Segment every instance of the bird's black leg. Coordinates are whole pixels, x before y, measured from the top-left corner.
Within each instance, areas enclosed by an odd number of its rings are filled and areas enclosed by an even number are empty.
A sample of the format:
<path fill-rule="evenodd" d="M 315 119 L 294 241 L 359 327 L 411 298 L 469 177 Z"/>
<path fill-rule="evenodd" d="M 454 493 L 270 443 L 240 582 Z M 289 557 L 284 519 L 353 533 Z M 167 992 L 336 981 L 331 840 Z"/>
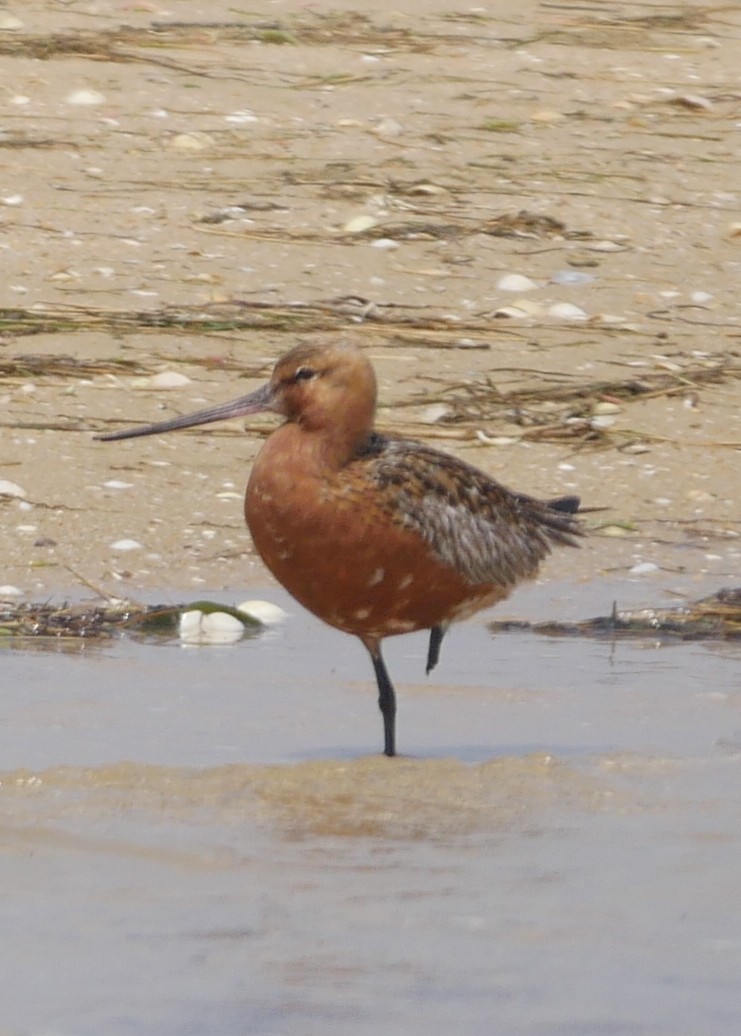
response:
<path fill-rule="evenodd" d="M 378 704 L 383 717 L 384 729 L 384 752 L 386 756 L 392 757 L 396 755 L 395 744 L 395 731 L 396 701 L 395 692 L 381 654 L 380 643 L 366 642 L 364 641 L 372 659 L 379 693 Z"/>
<path fill-rule="evenodd" d="M 442 641 L 449 626 L 441 624 L 432 627 L 430 631 L 430 636 L 426 666 L 426 674 L 428 675 L 438 664 Z"/>

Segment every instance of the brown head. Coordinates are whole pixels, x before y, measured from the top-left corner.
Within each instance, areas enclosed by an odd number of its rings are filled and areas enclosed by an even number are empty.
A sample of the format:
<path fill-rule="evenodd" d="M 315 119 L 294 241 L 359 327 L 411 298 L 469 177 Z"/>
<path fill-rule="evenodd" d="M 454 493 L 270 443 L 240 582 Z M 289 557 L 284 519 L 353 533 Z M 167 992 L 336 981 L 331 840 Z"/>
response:
<path fill-rule="evenodd" d="M 265 411 L 276 412 L 307 431 L 322 434 L 351 449 L 363 441 L 372 428 L 376 399 L 376 381 L 372 366 L 362 353 L 350 346 L 332 341 L 319 344 L 306 344 L 295 347 L 277 361 L 269 382 L 257 390 L 236 400 L 180 417 L 132 429 L 101 435 L 99 439 L 109 441 L 150 435 Z"/>

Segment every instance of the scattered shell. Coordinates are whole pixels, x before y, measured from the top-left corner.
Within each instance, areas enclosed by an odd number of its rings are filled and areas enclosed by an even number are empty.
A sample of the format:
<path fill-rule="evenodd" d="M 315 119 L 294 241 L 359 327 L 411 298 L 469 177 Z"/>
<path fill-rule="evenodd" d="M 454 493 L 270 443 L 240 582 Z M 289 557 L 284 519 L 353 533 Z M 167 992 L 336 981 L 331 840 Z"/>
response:
<path fill-rule="evenodd" d="M 509 436 L 490 436 L 482 429 L 478 429 L 475 434 L 477 439 L 481 442 L 487 445 L 505 446 L 512 445 L 520 441 L 518 438 Z"/>
<path fill-rule="evenodd" d="M 112 550 L 119 552 L 125 552 L 137 550 L 143 548 L 143 545 L 137 541 L 132 539 L 122 539 L 117 541 L 116 541 L 110 545 Z"/>
<path fill-rule="evenodd" d="M 428 424 L 434 424 L 445 418 L 450 416 L 453 412 L 453 408 L 449 404 L 441 403 L 435 403 L 425 408 L 421 417 L 422 422 Z"/>
<path fill-rule="evenodd" d="M 616 403 L 607 401 L 598 401 L 593 408 L 593 413 L 596 415 L 616 414 L 622 412 L 623 408 L 622 406 Z"/>
<path fill-rule="evenodd" d="M 362 214 L 351 219 L 342 226 L 342 231 L 346 233 L 360 233 L 370 229 L 376 226 L 378 222 L 375 218 L 367 214 Z"/>
<path fill-rule="evenodd" d="M 157 374 L 148 379 L 148 383 L 152 388 L 161 389 L 171 389 L 178 388 L 191 383 L 191 380 L 185 375 L 176 371 L 165 371 Z"/>
<path fill-rule="evenodd" d="M 4 599 L 12 597 L 22 596 L 24 592 L 19 588 L 9 584 L 0 586 L 0 599 Z"/>
<path fill-rule="evenodd" d="M 27 491 L 17 484 L 13 482 L 5 480 L 0 480 L 0 496 L 6 496 L 18 498 L 23 498 L 27 496 Z"/>
<path fill-rule="evenodd" d="M 245 626 L 238 618 L 225 612 L 213 612 L 205 614 L 198 609 L 184 611 L 180 618 L 179 631 L 180 639 L 185 644 L 228 644 L 236 642 L 244 635 Z"/>
<path fill-rule="evenodd" d="M 553 304 L 548 310 L 548 314 L 559 319 L 568 320 L 584 320 L 588 318 L 586 312 L 579 307 L 573 304 L 565 302 L 561 302 Z"/>
<path fill-rule="evenodd" d="M 616 419 L 614 416 L 606 415 L 598 415 L 591 418 L 589 422 L 590 427 L 597 430 L 605 430 L 611 427 L 615 424 Z"/>
<path fill-rule="evenodd" d="M 578 285 L 592 283 L 595 279 L 594 275 L 589 274 L 576 270 L 559 270 L 551 277 L 551 283 L 562 285 Z"/>
<path fill-rule="evenodd" d="M 237 606 L 237 611 L 241 612 L 265 625 L 275 625 L 281 623 L 288 617 L 288 613 L 284 611 L 281 607 L 271 602 L 260 600 L 248 600 Z"/>
<path fill-rule="evenodd" d="M 407 192 L 410 195 L 426 195 L 428 196 L 441 195 L 449 193 L 446 188 L 435 184 L 425 182 L 414 185 L 409 188 Z"/>
<path fill-rule="evenodd" d="M 23 203 L 24 199 L 23 195 L 19 194 L 0 197 L 0 203 L 9 207 L 19 206 Z"/>
<path fill-rule="evenodd" d="M 596 252 L 613 252 L 624 251 L 626 250 L 626 246 L 610 240 L 603 240 L 582 245 L 584 248 Z"/>
<path fill-rule="evenodd" d="M 603 313 L 593 315 L 590 319 L 590 323 L 601 324 L 608 326 L 620 326 L 625 325 L 627 326 L 625 317 L 614 314 Z"/>
<path fill-rule="evenodd" d="M 659 570 L 659 566 L 652 562 L 640 562 L 633 566 L 629 571 L 632 574 L 647 574 L 655 572 Z"/>
<path fill-rule="evenodd" d="M 675 98 L 673 103 L 680 106 L 693 110 L 709 111 L 713 109 L 713 104 L 709 99 L 699 95 L 691 94 L 684 94 Z"/>
<path fill-rule="evenodd" d="M 480 341 L 473 338 L 464 337 L 455 340 L 453 344 L 456 348 L 467 349 L 482 349 L 487 350 L 490 348 L 490 344 L 484 341 Z"/>
<path fill-rule="evenodd" d="M 497 318 L 523 318 L 529 315 L 524 309 L 516 306 L 504 306 L 506 307 L 501 307 L 494 312 L 494 316 Z"/>
<path fill-rule="evenodd" d="M 530 117 L 532 121 L 548 124 L 559 122 L 564 120 L 568 117 L 564 113 L 553 110 L 541 110 L 532 114 Z"/>
<path fill-rule="evenodd" d="M 600 261 L 591 255 L 580 253 L 573 253 L 565 259 L 570 266 L 576 268 L 595 268 L 600 266 Z"/>
<path fill-rule="evenodd" d="M 498 290 L 513 292 L 522 292 L 536 289 L 539 286 L 529 278 L 523 275 L 517 274 L 509 274 L 504 276 L 498 281 L 497 286 Z"/>
<path fill-rule="evenodd" d="M 384 250 L 394 250 L 399 248 L 399 243 L 393 239 L 385 238 L 380 238 L 375 240 L 371 243 L 371 247 L 373 247 Z"/>
<path fill-rule="evenodd" d="M 513 315 L 531 317 L 538 317 L 542 315 L 543 311 L 543 305 L 535 300 L 521 298 L 516 300 L 512 306 L 506 307 L 502 307 L 495 312 L 495 316 L 506 315 Z M 512 314 L 507 313 L 508 309 L 514 311 Z"/>
<path fill-rule="evenodd" d="M 698 291 L 693 292 L 690 296 L 691 301 L 696 304 L 703 304 L 713 300 L 713 295 L 706 291 Z"/>
<path fill-rule="evenodd" d="M 207 150 L 213 146 L 213 139 L 208 134 L 201 132 L 180 133 L 171 138 L 170 146 L 176 150 L 196 152 Z"/>
<path fill-rule="evenodd" d="M 83 88 L 76 90 L 71 93 L 64 99 L 64 103 L 77 106 L 96 106 L 106 103 L 106 96 L 97 90 Z"/>
<path fill-rule="evenodd" d="M 716 499 L 714 495 L 706 490 L 698 489 L 691 489 L 686 494 L 686 498 L 693 502 L 701 504 L 706 503 L 710 503 Z"/>
<path fill-rule="evenodd" d="M 389 137 L 398 137 L 402 135 L 404 131 L 402 124 L 398 120 L 389 117 L 383 119 L 376 125 L 372 128 L 372 132 L 378 136 Z"/>
<path fill-rule="evenodd" d="M 615 524 L 610 525 L 601 526 L 600 533 L 603 535 L 611 537 L 626 537 L 631 535 L 631 531 L 624 526 Z"/>
<path fill-rule="evenodd" d="M 241 111 L 236 111 L 224 117 L 225 121 L 235 124 L 242 124 L 253 123 L 259 121 L 258 116 L 253 112 L 249 110 L 239 110 Z"/>
<path fill-rule="evenodd" d="M 638 455 L 650 452 L 650 447 L 644 443 L 633 443 L 623 447 L 621 452 L 629 454 Z"/>
<path fill-rule="evenodd" d="M 113 489 L 125 489 L 132 488 L 134 484 L 114 479 L 111 479 L 103 484 L 104 488 Z"/>

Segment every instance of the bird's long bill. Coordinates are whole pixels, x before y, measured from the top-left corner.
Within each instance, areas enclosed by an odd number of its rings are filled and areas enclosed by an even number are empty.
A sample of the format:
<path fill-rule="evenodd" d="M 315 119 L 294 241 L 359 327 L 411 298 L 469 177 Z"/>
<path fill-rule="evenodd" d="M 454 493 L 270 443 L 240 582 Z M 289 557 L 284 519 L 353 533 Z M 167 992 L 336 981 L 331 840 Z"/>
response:
<path fill-rule="evenodd" d="M 175 430 L 238 417 L 260 412 L 271 408 L 273 397 L 270 383 L 266 383 L 264 386 L 249 394 L 232 401 L 210 407 L 194 413 L 147 425 L 121 431 L 108 433 L 94 437 L 101 441 L 112 441 L 164 433 Z"/>

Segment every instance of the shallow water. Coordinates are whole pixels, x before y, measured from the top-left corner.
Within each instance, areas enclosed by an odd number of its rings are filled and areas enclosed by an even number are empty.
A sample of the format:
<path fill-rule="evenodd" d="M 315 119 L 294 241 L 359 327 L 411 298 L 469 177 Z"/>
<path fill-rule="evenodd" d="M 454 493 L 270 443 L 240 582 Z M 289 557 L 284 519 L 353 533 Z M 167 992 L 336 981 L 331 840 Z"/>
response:
<path fill-rule="evenodd" d="M 399 691 L 399 760 L 380 757 L 381 727 L 363 648 L 294 609 L 286 626 L 232 647 L 188 649 L 123 641 L 64 650 L 5 650 L 0 729 L 3 963 L 1 1033 L 47 1036 L 358 1033 L 657 1034 L 736 1034 L 741 1024 L 741 909 L 738 904 L 741 647 L 692 644 L 667 647 L 516 635 L 492 637 L 481 620 L 457 627 L 445 642 L 439 670 L 424 679 L 425 637 L 389 641 L 386 657 Z"/>

